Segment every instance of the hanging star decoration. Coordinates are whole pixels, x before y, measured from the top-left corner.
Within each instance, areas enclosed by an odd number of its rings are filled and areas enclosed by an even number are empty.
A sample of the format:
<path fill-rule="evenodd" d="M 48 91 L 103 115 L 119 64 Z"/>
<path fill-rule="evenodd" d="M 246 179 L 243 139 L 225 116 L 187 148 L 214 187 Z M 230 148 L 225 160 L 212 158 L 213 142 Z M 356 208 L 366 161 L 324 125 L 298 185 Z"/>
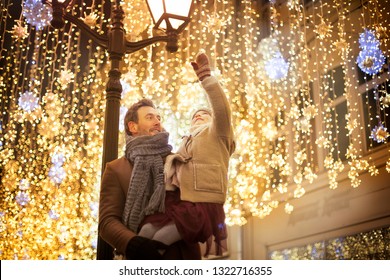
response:
<path fill-rule="evenodd" d="M 49 25 L 51 20 L 52 20 L 52 10 L 47 5 L 43 4 L 41 0 L 27 0 L 24 2 L 23 9 L 23 15 L 25 18 L 27 23 L 33 26 L 38 30 L 40 30 Z"/>
<path fill-rule="evenodd" d="M 369 30 L 365 28 L 365 31 L 359 35 L 359 43 L 361 50 L 357 58 L 357 63 L 361 70 L 366 73 L 372 75 L 377 74 L 382 68 L 385 62 L 385 58 L 380 48 L 379 49 L 380 42 L 376 37 L 374 31 Z"/>

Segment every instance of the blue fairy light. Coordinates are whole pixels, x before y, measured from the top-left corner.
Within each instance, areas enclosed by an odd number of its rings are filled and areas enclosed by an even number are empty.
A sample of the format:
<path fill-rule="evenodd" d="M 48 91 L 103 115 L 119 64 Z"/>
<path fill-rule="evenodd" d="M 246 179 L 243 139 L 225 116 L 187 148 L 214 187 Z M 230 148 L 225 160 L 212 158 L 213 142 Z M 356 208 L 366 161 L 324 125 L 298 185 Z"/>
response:
<path fill-rule="evenodd" d="M 36 27 L 36 29 L 40 30 L 49 25 L 49 24 L 52 19 L 52 10 L 47 5 L 43 4 L 41 0 L 27 0 L 24 2 L 23 9 L 23 15 L 25 18 L 27 23 L 31 25 Z"/>
<path fill-rule="evenodd" d="M 48 175 L 54 183 L 59 184 L 61 184 L 64 179 L 65 179 L 66 175 L 66 173 L 63 167 L 61 166 L 63 165 L 65 161 L 65 157 L 63 153 L 55 153 L 52 157 L 52 159 L 51 160 L 53 165 L 51 167 L 49 171 Z"/>
<path fill-rule="evenodd" d="M 19 97 L 18 102 L 19 107 L 25 111 L 27 112 L 31 112 L 35 110 L 35 109 L 39 107 L 39 98 L 34 95 L 33 92 L 29 91 L 26 91 Z"/>
<path fill-rule="evenodd" d="M 58 166 L 54 165 L 50 168 L 48 175 L 54 183 L 59 184 L 61 184 L 64 179 L 65 179 L 66 175 L 66 173 L 63 167 L 62 166 Z"/>
<path fill-rule="evenodd" d="M 373 75 L 379 72 L 382 68 L 385 62 L 385 57 L 379 47 L 380 43 L 376 37 L 374 31 L 369 30 L 365 29 L 363 33 L 360 34 L 359 38 L 359 42 L 361 50 L 357 58 L 357 63 L 360 69 L 364 72 L 368 74 Z"/>
<path fill-rule="evenodd" d="M 23 191 L 29 189 L 30 187 L 30 182 L 26 179 L 22 179 L 21 181 L 20 179 L 19 185 L 19 189 Z"/>
<path fill-rule="evenodd" d="M 16 199 L 15 197 L 17 203 L 21 206 L 25 206 L 30 202 L 30 198 L 28 194 L 25 192 L 20 192 L 16 195 Z"/>
<path fill-rule="evenodd" d="M 361 70 L 366 73 L 372 75 L 378 73 L 382 68 L 385 62 L 385 58 L 381 50 L 379 49 L 363 49 L 359 54 L 357 58 L 357 63 Z"/>
<path fill-rule="evenodd" d="M 124 80 L 121 79 L 120 82 L 122 86 L 122 90 L 121 95 L 122 99 L 126 94 L 126 93 L 130 91 L 131 87 L 129 83 L 128 83 Z"/>
<path fill-rule="evenodd" d="M 289 63 L 285 61 L 280 52 L 279 51 L 275 53 L 273 58 L 269 59 L 265 64 L 265 68 L 266 72 L 270 79 L 274 80 L 278 80 L 286 77 L 288 73 L 289 65 Z"/>
<path fill-rule="evenodd" d="M 124 123 L 124 119 L 128 109 L 126 107 L 122 106 L 120 108 L 120 118 L 119 127 L 119 131 L 123 132 L 125 129 Z"/>
<path fill-rule="evenodd" d="M 63 153 L 55 153 L 52 157 L 51 162 L 56 166 L 61 166 L 63 165 L 65 161 L 65 157 Z"/>
<path fill-rule="evenodd" d="M 95 239 L 91 241 L 91 244 L 92 248 L 97 249 L 97 240 Z"/>
<path fill-rule="evenodd" d="M 53 220 L 57 220 L 61 217 L 60 216 L 55 210 L 50 210 L 48 214 L 51 219 Z"/>
<path fill-rule="evenodd" d="M 93 217 L 97 217 L 98 216 L 98 212 L 99 206 L 97 202 L 91 202 L 90 201 L 89 206 L 91 210 L 91 213 Z"/>
<path fill-rule="evenodd" d="M 360 34 L 359 39 L 360 48 L 365 49 L 378 49 L 380 44 L 379 40 L 377 39 L 375 34 L 374 32 L 367 29 L 365 29 L 365 31 Z"/>

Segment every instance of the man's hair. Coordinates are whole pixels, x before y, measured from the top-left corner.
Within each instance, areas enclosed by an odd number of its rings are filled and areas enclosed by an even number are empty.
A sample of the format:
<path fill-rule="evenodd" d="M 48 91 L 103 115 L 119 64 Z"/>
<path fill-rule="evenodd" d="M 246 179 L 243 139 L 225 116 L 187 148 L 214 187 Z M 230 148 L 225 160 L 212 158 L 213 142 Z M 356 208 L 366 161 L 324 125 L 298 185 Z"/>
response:
<path fill-rule="evenodd" d="M 145 106 L 156 108 L 152 100 L 144 98 L 133 104 L 128 110 L 125 116 L 124 121 L 125 130 L 127 135 L 132 135 L 128 127 L 128 123 L 131 121 L 138 123 L 138 109 Z"/>

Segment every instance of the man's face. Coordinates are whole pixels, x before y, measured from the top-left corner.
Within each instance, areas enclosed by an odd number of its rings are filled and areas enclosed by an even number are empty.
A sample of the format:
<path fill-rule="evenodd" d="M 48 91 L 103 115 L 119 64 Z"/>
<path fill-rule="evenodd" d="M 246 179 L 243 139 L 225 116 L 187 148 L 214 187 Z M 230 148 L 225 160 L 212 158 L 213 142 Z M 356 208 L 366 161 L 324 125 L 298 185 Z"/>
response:
<path fill-rule="evenodd" d="M 158 112 L 155 108 L 148 106 L 144 106 L 139 108 L 137 112 L 138 116 L 138 123 L 133 122 L 129 122 L 128 125 L 130 131 L 134 137 L 139 136 L 152 136 L 162 131 L 161 121 L 160 123 L 161 118 Z"/>
<path fill-rule="evenodd" d="M 212 119 L 211 115 L 206 111 L 201 110 L 197 112 L 196 113 L 191 121 L 191 126 L 195 125 L 206 124 L 204 123 L 209 123 Z"/>

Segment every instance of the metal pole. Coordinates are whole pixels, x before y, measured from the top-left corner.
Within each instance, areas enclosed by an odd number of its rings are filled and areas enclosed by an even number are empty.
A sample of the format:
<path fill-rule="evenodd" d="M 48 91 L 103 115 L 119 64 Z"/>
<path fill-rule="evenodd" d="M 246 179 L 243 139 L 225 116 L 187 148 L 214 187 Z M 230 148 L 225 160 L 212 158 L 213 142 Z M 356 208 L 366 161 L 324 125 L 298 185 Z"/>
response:
<path fill-rule="evenodd" d="M 119 69 L 121 62 L 126 51 L 124 26 L 123 22 L 124 16 L 124 11 L 120 6 L 116 6 L 113 12 L 112 23 L 109 33 L 109 46 L 108 50 L 111 63 L 111 67 L 109 73 L 109 78 L 106 87 L 106 104 L 104 130 L 103 148 L 102 169 L 102 175 L 104 171 L 106 163 L 110 162 L 118 157 L 118 145 L 119 125 L 120 105 L 122 89 L 122 86 L 120 82 L 121 73 Z"/>

